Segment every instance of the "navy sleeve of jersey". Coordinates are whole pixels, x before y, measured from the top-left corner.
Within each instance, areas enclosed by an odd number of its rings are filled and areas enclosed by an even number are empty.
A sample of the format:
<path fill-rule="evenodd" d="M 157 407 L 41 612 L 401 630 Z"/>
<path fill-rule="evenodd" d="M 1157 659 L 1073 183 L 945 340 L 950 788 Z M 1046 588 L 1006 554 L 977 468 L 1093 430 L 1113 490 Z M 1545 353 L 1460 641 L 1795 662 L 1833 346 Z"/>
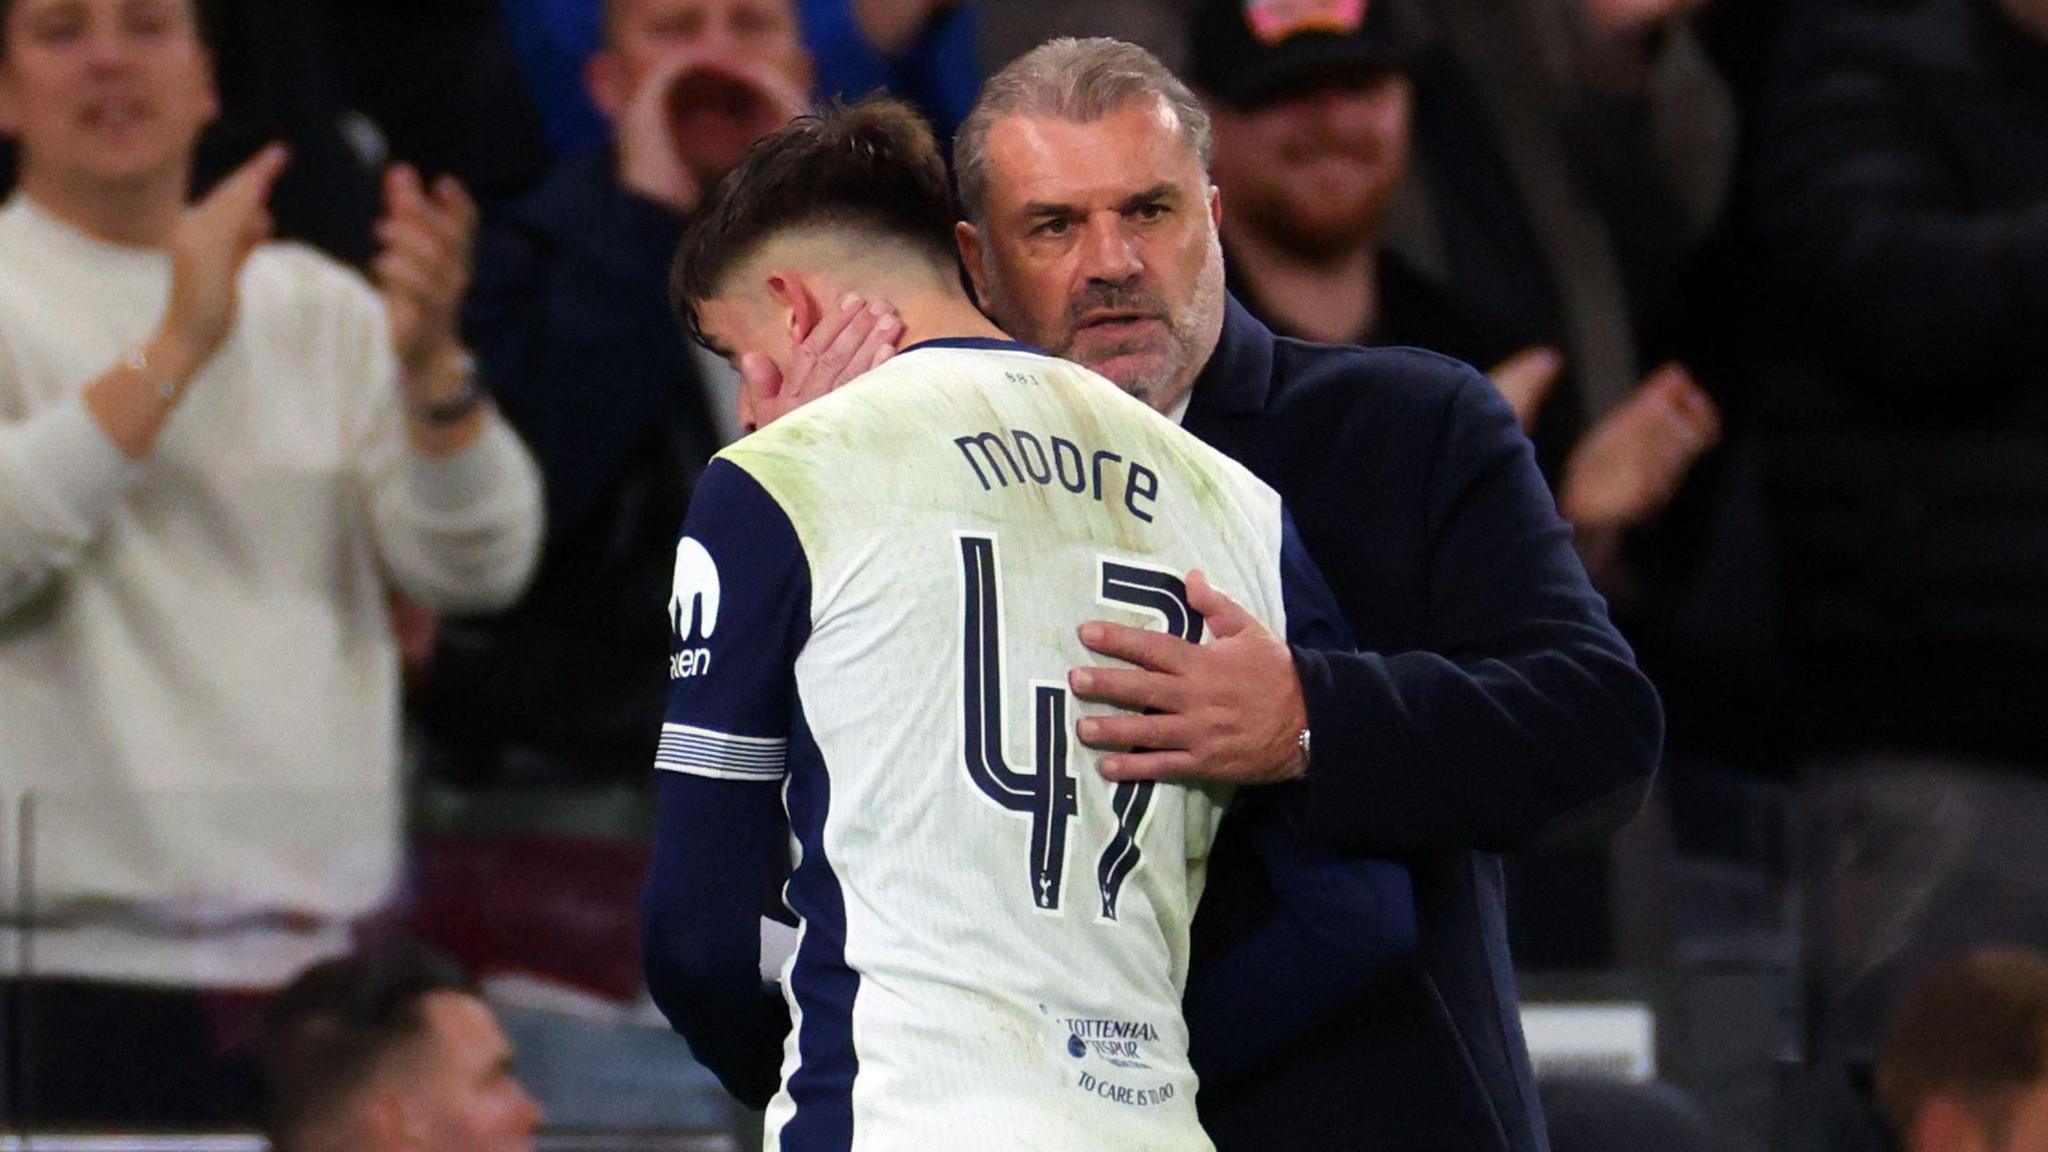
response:
<path fill-rule="evenodd" d="M 1193 974 L 1183 1003 L 1191 1037 L 1190 1058 L 1207 1091 L 1265 1067 L 1340 1011 L 1362 1000 L 1381 971 L 1413 958 L 1419 938 L 1411 873 L 1403 866 L 1385 861 L 1340 857 L 1302 841 L 1273 807 L 1232 812 L 1228 819 L 1256 821 L 1251 841 L 1276 899 L 1266 918 Z"/>
<path fill-rule="evenodd" d="M 760 894 L 779 865 L 783 840 L 780 789 L 763 785 L 780 779 L 792 714 L 794 662 L 808 635 L 808 566 L 787 517 L 752 477 L 726 461 L 715 461 L 697 486 L 679 553 L 670 620 L 675 639 L 670 707 L 657 760 L 661 782 L 653 862 L 643 897 L 644 961 L 650 994 L 696 1055 L 736 1097 L 759 1109 L 778 1087 L 782 1042 L 791 1025 L 782 998 L 758 976 Z"/>
<path fill-rule="evenodd" d="M 1302 543 L 1291 514 L 1283 508 L 1283 530 L 1280 560 L 1283 602 L 1290 645 L 1300 648 L 1353 652 L 1358 646 L 1353 632 L 1337 604 L 1334 594 Z"/>
<path fill-rule="evenodd" d="M 644 965 L 650 996 L 696 1056 L 734 1096 L 755 1110 L 765 1107 L 779 1086 L 783 1043 L 792 1023 L 781 992 L 760 980 L 760 892 L 782 860 L 782 816 L 779 790 L 748 782 L 666 773 L 662 774 L 652 868 L 642 896 Z"/>
<path fill-rule="evenodd" d="M 809 567 L 788 516 L 751 475 L 726 460 L 714 460 L 697 485 L 677 555 L 669 615 L 672 640 L 669 705 L 657 757 L 659 769 L 712 778 L 773 783 L 782 779 L 793 696 L 793 665 L 809 631 Z"/>

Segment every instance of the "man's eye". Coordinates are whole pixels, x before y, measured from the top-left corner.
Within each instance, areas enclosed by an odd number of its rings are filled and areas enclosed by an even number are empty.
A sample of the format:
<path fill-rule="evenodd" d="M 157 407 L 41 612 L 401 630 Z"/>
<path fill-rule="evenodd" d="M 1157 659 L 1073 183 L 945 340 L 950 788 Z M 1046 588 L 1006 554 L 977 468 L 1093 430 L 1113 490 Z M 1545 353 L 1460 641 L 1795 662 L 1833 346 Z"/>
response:
<path fill-rule="evenodd" d="M 1041 221 L 1033 227 L 1031 234 L 1037 236 L 1057 236 L 1065 234 L 1069 230 L 1070 222 L 1062 218 L 1053 218 Z"/>
<path fill-rule="evenodd" d="M 1163 219 L 1170 211 L 1164 204 L 1152 203 L 1139 206 L 1133 214 L 1142 222 L 1150 223 Z"/>

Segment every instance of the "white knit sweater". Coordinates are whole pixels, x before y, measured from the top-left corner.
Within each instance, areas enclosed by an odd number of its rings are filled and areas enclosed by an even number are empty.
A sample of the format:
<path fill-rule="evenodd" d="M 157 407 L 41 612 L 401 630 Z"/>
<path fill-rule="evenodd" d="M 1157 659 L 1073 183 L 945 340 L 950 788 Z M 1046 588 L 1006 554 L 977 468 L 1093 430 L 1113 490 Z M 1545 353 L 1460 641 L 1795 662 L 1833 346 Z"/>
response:
<path fill-rule="evenodd" d="M 537 559 L 541 514 L 538 472 L 515 436 L 495 416 L 481 441 L 454 457 L 429 461 L 407 447 L 382 302 L 357 275 L 303 246 L 266 245 L 244 266 L 239 321 L 227 345 L 194 382 L 147 461 L 129 462 L 87 414 L 80 392 L 159 326 L 170 282 L 167 255 L 103 244 L 61 223 L 18 194 L 0 212 L 0 818 L 0 905 L 36 918 L 29 963 L 34 972 L 188 985 L 269 986 L 341 940 L 340 924 L 389 896 L 398 860 L 399 675 L 385 592 L 391 585 L 441 610 L 494 609 L 517 596 Z M 33 797 L 26 849 L 13 811 L 23 796 Z M 18 940 L 0 938 L 0 972 L 16 967 Z"/>

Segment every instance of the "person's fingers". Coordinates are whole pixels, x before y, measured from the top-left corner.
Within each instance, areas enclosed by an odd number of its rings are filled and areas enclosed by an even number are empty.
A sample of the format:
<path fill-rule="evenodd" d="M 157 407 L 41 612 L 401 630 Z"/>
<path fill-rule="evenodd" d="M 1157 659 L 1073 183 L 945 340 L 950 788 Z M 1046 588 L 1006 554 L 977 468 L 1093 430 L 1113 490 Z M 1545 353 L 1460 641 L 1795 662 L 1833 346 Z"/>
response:
<path fill-rule="evenodd" d="M 417 265 L 394 252 L 387 252 L 373 260 L 372 269 L 378 283 L 388 291 L 399 291 L 410 295 L 423 303 L 432 298 L 434 287 L 432 277 Z"/>
<path fill-rule="evenodd" d="M 1179 680 L 1172 676 L 1140 669 L 1082 667 L 1069 671 L 1069 685 L 1075 694 L 1085 699 L 1136 710 L 1180 711 L 1184 701 Z"/>
<path fill-rule="evenodd" d="M 289 151 L 283 144 L 273 144 L 264 148 L 224 179 L 196 207 L 201 214 L 220 214 L 233 218 L 247 218 L 264 209 L 277 180 L 289 161 Z"/>
<path fill-rule="evenodd" d="M 1676 404 L 1683 393 L 1694 387 L 1690 374 L 1682 364 L 1674 362 L 1660 365 L 1640 386 L 1636 395 Z"/>
<path fill-rule="evenodd" d="M 821 373 L 820 362 L 840 338 L 850 329 L 871 330 L 874 320 L 866 310 L 865 301 L 852 293 L 847 293 L 833 309 L 821 315 L 809 331 L 799 334 L 792 356 L 791 382 L 800 392 L 808 391 L 812 381 Z"/>
<path fill-rule="evenodd" d="M 1719 409 L 1707 392 L 1694 381 L 1689 381 L 1688 386 L 1674 395 L 1674 405 L 1693 427 L 1704 444 L 1709 447 L 1718 442 L 1722 434 L 1722 422 Z"/>
<path fill-rule="evenodd" d="M 859 355 L 890 310 L 887 305 L 877 302 L 869 305 L 847 323 L 840 332 L 819 355 L 810 378 L 801 384 L 802 395 L 813 397 L 827 393 L 859 371 L 858 365 L 865 359 Z"/>
<path fill-rule="evenodd" d="M 431 199 L 438 210 L 437 217 L 454 226 L 459 235 L 465 236 L 474 230 L 480 219 L 480 212 L 474 200 L 460 181 L 451 175 L 443 175 L 434 182 Z"/>
<path fill-rule="evenodd" d="M 284 144 L 271 144 L 261 151 L 237 173 L 246 182 L 241 194 L 257 205 L 266 205 L 274 188 L 290 161 L 290 151 Z"/>
<path fill-rule="evenodd" d="M 437 311 L 450 311 L 458 303 L 467 285 L 458 267 L 436 252 L 422 255 L 403 247 L 389 245 L 379 256 L 377 267 L 399 270 L 393 283 L 413 293 L 422 304 Z"/>
<path fill-rule="evenodd" d="M 1096 654 L 1124 660 L 1153 671 L 1177 674 L 1186 669 L 1196 647 L 1180 638 L 1163 633 L 1095 620 L 1080 627 L 1078 635 L 1083 644 Z"/>
<path fill-rule="evenodd" d="M 1524 350 L 1498 365 L 1489 374 L 1496 387 L 1512 408 L 1525 431 L 1533 427 L 1543 405 L 1560 376 L 1564 365 L 1563 355 L 1557 350 L 1544 345 Z"/>
<path fill-rule="evenodd" d="M 1105 716 L 1083 716 L 1076 722 L 1076 733 L 1085 744 L 1100 749 L 1186 750 L 1193 740 L 1193 725 L 1184 717 L 1171 714 L 1120 714 Z"/>
<path fill-rule="evenodd" d="M 475 210 L 453 180 L 444 176 L 435 186 L 432 197 L 420 201 L 413 210 L 405 211 L 394 209 L 388 219 L 405 221 L 425 230 L 446 246 L 451 257 L 464 260 L 474 239 L 475 225 Z M 461 200 L 450 200 L 443 191 L 444 187 L 454 189 Z"/>
<path fill-rule="evenodd" d="M 373 233 L 385 250 L 397 251 L 424 266 L 428 266 L 452 260 L 453 254 L 446 238 L 417 217 L 399 217 L 393 216 L 378 221 Z"/>
<path fill-rule="evenodd" d="M 872 330 L 854 354 L 848 368 L 847 377 L 851 378 L 872 370 L 891 357 L 897 350 L 896 343 L 903 334 L 903 325 L 892 309 L 876 321 Z"/>
<path fill-rule="evenodd" d="M 397 164 L 387 170 L 384 189 L 387 208 L 391 215 L 405 216 L 424 213 L 429 207 L 418 171 L 408 164 Z"/>
<path fill-rule="evenodd" d="M 888 361 L 899 351 L 892 340 L 888 341 L 876 340 L 874 348 L 866 365 L 865 371 L 872 371 Z"/>
<path fill-rule="evenodd" d="M 274 234 L 275 224 L 273 215 L 265 208 L 260 206 L 245 219 L 237 240 L 237 251 L 239 256 L 245 256 L 251 251 L 265 242 Z"/>
<path fill-rule="evenodd" d="M 1099 761 L 1099 773 L 1107 780 L 1118 783 L 1173 780 L 1191 775 L 1196 767 L 1195 757 L 1187 751 L 1173 750 L 1109 754 Z"/>
<path fill-rule="evenodd" d="M 1189 607 L 1204 617 L 1210 634 L 1219 639 L 1229 638 L 1258 627 L 1258 623 L 1248 610 L 1212 585 L 1201 570 L 1191 572 L 1186 582 Z"/>

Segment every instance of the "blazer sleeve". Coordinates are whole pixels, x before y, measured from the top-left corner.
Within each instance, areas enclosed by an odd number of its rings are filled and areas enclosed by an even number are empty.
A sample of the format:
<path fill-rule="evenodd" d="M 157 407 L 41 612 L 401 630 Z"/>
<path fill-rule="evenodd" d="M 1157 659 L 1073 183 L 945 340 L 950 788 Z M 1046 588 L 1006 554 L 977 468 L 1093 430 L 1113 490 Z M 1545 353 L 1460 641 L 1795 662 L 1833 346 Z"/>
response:
<path fill-rule="evenodd" d="M 1450 395 L 1426 488 L 1426 642 L 1411 651 L 1371 653 L 1294 647 L 1315 746 L 1304 788 L 1290 790 L 1290 815 L 1307 835 L 1340 851 L 1385 856 L 1458 849 L 1525 850 L 1604 835 L 1633 817 L 1647 793 L 1662 746 L 1663 720 L 1659 699 L 1592 588 L 1514 414 L 1483 377 L 1461 364 L 1462 378 Z"/>

